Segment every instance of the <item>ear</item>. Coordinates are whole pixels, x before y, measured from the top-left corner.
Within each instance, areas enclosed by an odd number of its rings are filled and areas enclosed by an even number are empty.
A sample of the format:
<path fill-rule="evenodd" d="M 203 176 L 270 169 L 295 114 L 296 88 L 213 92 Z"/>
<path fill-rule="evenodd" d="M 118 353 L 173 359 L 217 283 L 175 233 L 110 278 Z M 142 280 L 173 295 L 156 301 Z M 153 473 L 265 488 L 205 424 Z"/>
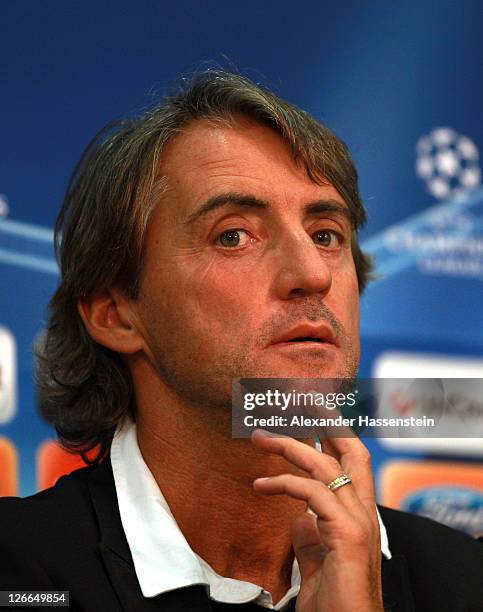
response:
<path fill-rule="evenodd" d="M 90 336 L 98 343 L 116 352 L 124 354 L 132 354 L 144 349 L 143 337 L 138 331 L 135 321 L 135 316 L 130 304 L 130 300 L 116 290 L 108 290 L 92 296 L 86 300 L 78 303 L 78 311 Z"/>

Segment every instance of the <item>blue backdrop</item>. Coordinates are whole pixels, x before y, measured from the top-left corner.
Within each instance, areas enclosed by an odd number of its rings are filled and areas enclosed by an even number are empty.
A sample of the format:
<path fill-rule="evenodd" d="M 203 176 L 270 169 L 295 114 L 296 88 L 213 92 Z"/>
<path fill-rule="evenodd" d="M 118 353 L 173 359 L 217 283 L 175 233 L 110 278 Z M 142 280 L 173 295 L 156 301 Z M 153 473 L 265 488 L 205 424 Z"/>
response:
<path fill-rule="evenodd" d="M 369 213 L 369 223 L 362 233 L 363 245 L 376 256 L 381 276 L 368 290 L 362 304 L 363 376 L 370 376 L 381 369 L 395 377 L 402 363 L 426 376 L 450 376 L 470 363 L 483 372 L 483 198 L 481 175 L 483 84 L 482 5 L 480 1 L 348 2 L 255 2 L 187 1 L 183 3 L 146 1 L 86 2 L 4 0 L 0 5 L 2 32 L 0 39 L 2 144 L 0 172 L 0 268 L 0 433 L 17 452 L 19 493 L 30 494 L 39 487 L 37 454 L 42 442 L 54 436 L 36 415 L 32 379 L 32 342 L 41 329 L 46 303 L 57 282 L 51 232 L 69 174 L 91 136 L 109 120 L 141 110 L 162 95 L 179 75 L 207 65 L 238 69 L 321 119 L 349 144 L 359 169 L 361 190 Z M 471 517 L 462 527 L 472 532 L 483 531 L 483 479 L 479 446 L 473 441 L 465 447 L 417 451 L 371 442 L 381 501 L 427 513 L 436 505 L 448 523 L 459 507 Z M 430 466 L 425 485 L 404 477 L 405 469 L 423 470 Z M 449 464 L 458 466 L 459 473 L 447 471 Z M 423 502 L 409 505 L 416 493 Z"/>

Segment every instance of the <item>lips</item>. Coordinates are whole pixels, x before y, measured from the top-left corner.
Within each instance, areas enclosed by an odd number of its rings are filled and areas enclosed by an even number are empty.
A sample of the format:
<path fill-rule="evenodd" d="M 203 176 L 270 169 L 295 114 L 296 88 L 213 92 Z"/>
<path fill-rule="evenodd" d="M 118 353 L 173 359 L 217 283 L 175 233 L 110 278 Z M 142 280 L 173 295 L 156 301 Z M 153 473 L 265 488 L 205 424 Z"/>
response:
<path fill-rule="evenodd" d="M 317 325 L 305 324 L 300 324 L 283 333 L 272 341 L 270 345 L 284 344 L 288 343 L 292 344 L 299 343 L 322 343 L 336 345 L 335 336 L 332 330 L 328 325 L 322 324 Z"/>

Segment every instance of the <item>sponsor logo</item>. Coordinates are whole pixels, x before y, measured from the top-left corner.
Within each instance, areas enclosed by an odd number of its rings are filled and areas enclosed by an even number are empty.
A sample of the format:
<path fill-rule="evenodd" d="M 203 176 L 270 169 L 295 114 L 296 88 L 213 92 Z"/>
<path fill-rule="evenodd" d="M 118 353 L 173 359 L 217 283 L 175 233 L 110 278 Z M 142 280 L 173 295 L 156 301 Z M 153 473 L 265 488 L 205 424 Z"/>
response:
<path fill-rule="evenodd" d="M 6 328 L 0 326 L 0 426 L 9 422 L 15 417 L 17 406 L 17 382 L 16 378 L 17 366 L 17 353 L 15 339 L 11 332 Z"/>
<path fill-rule="evenodd" d="M 384 465 L 380 473 L 381 493 L 381 502 L 385 505 L 427 517 L 475 536 L 483 535 L 483 466 L 477 464 L 424 461 L 390 461 Z"/>
<path fill-rule="evenodd" d="M 483 534 L 483 492 L 460 487 L 433 487 L 426 490 L 420 490 L 407 497 L 402 504 L 402 509 L 412 513 L 427 517 L 459 530 L 474 534 Z"/>
<path fill-rule="evenodd" d="M 448 453 L 475 453 L 481 456 L 483 449 L 483 359 L 441 356 L 422 353 L 394 352 L 384 352 L 376 360 L 373 367 L 373 375 L 377 382 L 379 400 L 378 409 L 378 416 L 389 418 L 395 416 L 413 416 L 419 418 L 425 416 L 434 420 L 437 426 L 429 432 L 423 427 L 419 427 L 399 438 L 381 438 L 381 444 L 396 449 L 412 449 Z"/>

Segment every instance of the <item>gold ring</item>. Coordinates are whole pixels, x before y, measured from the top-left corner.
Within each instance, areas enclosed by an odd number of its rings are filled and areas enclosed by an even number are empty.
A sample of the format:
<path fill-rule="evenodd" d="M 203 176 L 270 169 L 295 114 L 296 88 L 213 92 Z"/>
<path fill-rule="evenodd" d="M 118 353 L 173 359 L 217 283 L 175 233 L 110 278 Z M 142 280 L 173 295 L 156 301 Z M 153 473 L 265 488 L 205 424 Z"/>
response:
<path fill-rule="evenodd" d="M 329 483 L 327 486 L 331 491 L 335 491 L 344 485 L 352 483 L 352 479 L 347 474 L 343 474 L 338 477 Z"/>

